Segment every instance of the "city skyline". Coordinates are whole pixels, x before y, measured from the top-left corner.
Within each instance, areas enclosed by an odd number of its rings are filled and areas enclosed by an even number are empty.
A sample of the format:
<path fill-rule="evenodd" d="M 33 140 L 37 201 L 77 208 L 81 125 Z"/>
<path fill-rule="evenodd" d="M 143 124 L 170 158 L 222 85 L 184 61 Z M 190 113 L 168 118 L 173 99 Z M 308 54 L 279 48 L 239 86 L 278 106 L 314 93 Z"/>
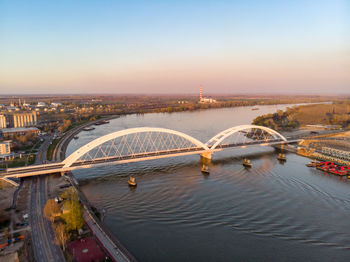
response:
<path fill-rule="evenodd" d="M 158 1 L 126 3 L 102 1 L 97 2 L 89 1 L 32 2 L 16 1 L 2 2 L 0 14 L 0 86 L 1 94 L 77 94 L 81 93 L 152 94 L 196 94 L 201 83 L 206 93 L 227 94 L 348 94 L 350 80 L 349 37 L 350 21 L 350 2 L 340 0 L 311 2 L 295 1 L 262 1 L 258 2 L 224 1 L 217 3 L 206 1 L 196 1 L 171 3 Z"/>

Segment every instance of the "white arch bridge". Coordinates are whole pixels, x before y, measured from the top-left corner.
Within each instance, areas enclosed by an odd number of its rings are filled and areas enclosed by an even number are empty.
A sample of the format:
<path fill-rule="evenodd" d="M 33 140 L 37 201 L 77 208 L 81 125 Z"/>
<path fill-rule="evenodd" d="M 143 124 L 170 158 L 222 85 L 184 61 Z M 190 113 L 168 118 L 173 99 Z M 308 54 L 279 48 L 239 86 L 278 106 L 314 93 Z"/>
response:
<path fill-rule="evenodd" d="M 0 174 L 1 178 L 6 179 L 12 177 L 22 177 L 68 171 L 77 169 L 94 167 L 99 165 L 127 163 L 171 157 L 198 154 L 205 158 L 210 159 L 214 152 L 235 148 L 256 145 L 262 146 L 289 143 L 286 138 L 274 130 L 266 127 L 253 125 L 240 125 L 224 130 L 212 138 L 206 143 L 200 141 L 193 137 L 178 131 L 162 128 L 144 127 L 127 129 L 111 133 L 96 139 L 81 147 L 69 155 L 63 162 L 29 166 L 18 168 L 11 168 Z"/>

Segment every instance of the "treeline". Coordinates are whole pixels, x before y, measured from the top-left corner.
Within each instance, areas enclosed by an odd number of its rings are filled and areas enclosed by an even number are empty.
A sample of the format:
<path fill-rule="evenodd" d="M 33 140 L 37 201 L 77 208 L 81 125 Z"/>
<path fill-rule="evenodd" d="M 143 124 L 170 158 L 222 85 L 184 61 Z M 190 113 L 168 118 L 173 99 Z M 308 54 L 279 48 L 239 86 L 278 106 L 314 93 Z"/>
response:
<path fill-rule="evenodd" d="M 76 192 L 73 188 L 65 190 L 61 195 L 61 199 L 63 199 L 63 203 L 59 204 L 53 199 L 49 199 L 46 203 L 43 211 L 45 217 L 53 223 L 53 228 L 55 232 L 55 243 L 61 246 L 64 252 L 65 251 L 67 243 L 70 239 L 75 238 L 79 235 L 79 230 L 83 229 L 84 223 L 83 214 L 83 210 Z"/>
<path fill-rule="evenodd" d="M 314 125 L 318 124 L 327 125 L 335 125 L 342 128 L 350 129 L 350 101 L 348 100 L 346 101 L 338 101 L 331 104 L 319 104 L 299 106 L 287 108 L 284 112 L 280 110 L 273 114 L 262 115 L 258 117 L 253 120 L 253 124 L 258 125 L 269 127 L 276 130 L 287 130 L 308 125 Z"/>
<path fill-rule="evenodd" d="M 217 96 L 217 103 L 199 103 L 198 98 L 194 96 L 186 97 L 160 96 L 137 96 L 105 97 L 101 96 L 100 99 L 86 99 L 84 103 L 83 97 L 79 97 L 66 106 L 72 109 L 67 112 L 44 112 L 40 114 L 41 129 L 47 132 L 54 132 L 58 127 L 60 132 L 66 131 L 79 123 L 89 121 L 93 118 L 98 118 L 102 116 L 154 113 L 168 113 L 201 110 L 219 108 L 226 108 L 244 106 L 256 106 L 263 105 L 286 104 L 322 102 L 328 101 L 328 97 L 321 97 L 317 96 L 313 97 L 298 96 L 294 97 L 271 97 Z M 61 102 L 66 103 L 68 102 L 59 100 Z"/>

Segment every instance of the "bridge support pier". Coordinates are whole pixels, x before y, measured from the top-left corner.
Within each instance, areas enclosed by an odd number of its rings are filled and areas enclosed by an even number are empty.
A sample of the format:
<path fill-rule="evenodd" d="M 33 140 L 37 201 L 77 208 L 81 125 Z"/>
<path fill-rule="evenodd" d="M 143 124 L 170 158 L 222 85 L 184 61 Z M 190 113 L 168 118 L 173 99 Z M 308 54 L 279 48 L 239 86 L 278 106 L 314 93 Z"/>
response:
<path fill-rule="evenodd" d="M 200 155 L 202 160 L 211 160 L 212 158 L 212 152 L 205 152 Z"/>

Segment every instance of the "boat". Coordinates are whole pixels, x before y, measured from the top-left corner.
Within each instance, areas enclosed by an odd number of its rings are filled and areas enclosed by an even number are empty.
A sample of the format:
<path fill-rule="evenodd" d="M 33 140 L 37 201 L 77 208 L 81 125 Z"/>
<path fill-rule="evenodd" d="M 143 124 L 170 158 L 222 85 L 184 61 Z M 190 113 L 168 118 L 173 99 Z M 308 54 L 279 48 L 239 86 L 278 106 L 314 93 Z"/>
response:
<path fill-rule="evenodd" d="M 285 154 L 281 153 L 280 153 L 277 158 L 278 160 L 282 161 L 286 161 L 286 158 Z"/>
<path fill-rule="evenodd" d="M 201 170 L 202 173 L 205 174 L 209 174 L 210 173 L 209 170 L 208 166 L 204 165 L 203 166 Z"/>
<path fill-rule="evenodd" d="M 128 182 L 129 186 L 135 187 L 136 185 L 137 187 L 136 179 L 134 177 L 130 176 Z"/>
<path fill-rule="evenodd" d="M 335 164 L 334 163 L 329 161 L 324 161 L 326 162 L 321 162 L 316 165 L 316 169 L 322 170 L 323 171 L 327 171 L 331 168 L 334 168 Z"/>
<path fill-rule="evenodd" d="M 110 123 L 109 122 L 108 120 L 102 120 L 95 123 L 96 126 L 106 124 Z"/>
<path fill-rule="evenodd" d="M 346 167 L 342 166 L 338 166 L 336 165 L 334 166 L 328 170 L 329 173 L 340 176 L 346 176 L 348 175 L 348 171 Z"/>
<path fill-rule="evenodd" d="M 250 110 L 259 110 L 259 108 L 255 107 Z"/>
<path fill-rule="evenodd" d="M 243 163 L 242 162 L 243 166 L 248 167 L 252 167 L 252 164 L 250 160 L 246 158 L 244 158 Z"/>
<path fill-rule="evenodd" d="M 85 131 L 90 131 L 96 129 L 93 127 L 86 127 L 82 129 Z"/>
<path fill-rule="evenodd" d="M 312 161 L 308 163 L 305 165 L 308 167 L 316 167 L 318 163 L 316 162 L 318 161 Z"/>
<path fill-rule="evenodd" d="M 72 137 L 75 139 L 76 139 L 80 138 L 77 136 Z"/>

